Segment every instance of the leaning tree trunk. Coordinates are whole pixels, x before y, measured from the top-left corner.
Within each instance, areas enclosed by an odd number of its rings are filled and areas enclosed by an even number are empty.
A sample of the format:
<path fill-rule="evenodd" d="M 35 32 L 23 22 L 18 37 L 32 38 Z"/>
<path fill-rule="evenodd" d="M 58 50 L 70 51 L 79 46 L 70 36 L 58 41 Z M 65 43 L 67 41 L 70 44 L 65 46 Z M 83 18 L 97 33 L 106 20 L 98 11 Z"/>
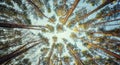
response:
<path fill-rule="evenodd" d="M 27 48 L 24 47 L 27 45 L 28 45 L 28 43 L 19 48 L 13 52 L 9 54 L 5 55 L 1 57 L 0 58 L 0 64 L 6 63 L 5 62 L 10 60 L 22 54 L 32 48 L 40 43 L 40 41 L 35 41 L 37 42 L 33 42 L 35 43 L 33 44 Z"/>
<path fill-rule="evenodd" d="M 10 23 L 0 23 L 0 27 L 9 28 L 16 28 L 29 29 L 37 30 L 41 30 L 41 28 L 47 28 L 45 26 L 35 25 L 28 25 L 22 24 Z"/>
<path fill-rule="evenodd" d="M 75 1 L 71 7 L 66 14 L 66 17 L 64 18 L 62 23 L 65 24 L 66 24 L 66 23 L 68 19 L 75 9 L 78 4 L 80 0 L 75 0 Z"/>
<path fill-rule="evenodd" d="M 120 59 L 120 55 L 117 54 L 108 50 L 101 47 L 95 44 L 89 43 L 87 44 L 93 47 L 93 48 L 97 48 L 101 50 L 110 55 L 116 58 Z"/>
<path fill-rule="evenodd" d="M 81 20 L 87 17 L 100 9 L 112 2 L 116 0 L 106 0 L 106 1 L 95 9 L 90 12 L 87 14 L 83 15 L 80 19 Z"/>

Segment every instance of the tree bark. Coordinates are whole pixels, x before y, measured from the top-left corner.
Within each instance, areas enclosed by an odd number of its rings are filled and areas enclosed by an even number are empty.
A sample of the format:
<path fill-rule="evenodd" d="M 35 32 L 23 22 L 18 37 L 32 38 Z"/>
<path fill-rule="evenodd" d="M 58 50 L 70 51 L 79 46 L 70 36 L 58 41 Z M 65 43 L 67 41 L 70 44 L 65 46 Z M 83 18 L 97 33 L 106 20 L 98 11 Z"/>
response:
<path fill-rule="evenodd" d="M 99 46 L 95 44 L 89 43 L 87 44 L 95 48 L 97 48 L 101 50 L 110 55 L 116 58 L 120 59 L 120 55 L 117 54 L 110 51 Z"/>
<path fill-rule="evenodd" d="M 2 64 L 9 60 L 10 60 L 22 54 L 35 46 L 39 44 L 38 40 L 37 42 L 33 42 L 35 43 L 27 48 L 25 48 L 21 50 L 21 48 L 25 47 L 27 44 L 26 44 L 23 46 L 19 48 L 13 52 L 9 54 L 5 55 L 1 57 L 0 58 L 0 64 Z"/>
<path fill-rule="evenodd" d="M 81 60 L 77 53 L 73 53 L 75 52 L 68 46 L 67 47 L 70 52 L 74 57 L 77 64 L 78 65 L 84 65 L 84 64 Z"/>
<path fill-rule="evenodd" d="M 36 25 L 28 25 L 22 24 L 10 23 L 0 23 L 0 27 L 9 28 L 18 28 L 29 29 L 40 30 L 42 29 L 38 29 L 41 28 L 46 28 L 44 26 Z M 36 28 L 34 28 L 35 26 Z M 36 27 L 40 27 L 38 28 Z"/>
<path fill-rule="evenodd" d="M 65 18 L 64 19 L 64 23 L 62 24 L 65 24 L 70 16 L 73 12 L 80 0 L 75 0 L 75 1 L 71 7 L 68 11 Z"/>
<path fill-rule="evenodd" d="M 100 9 L 112 2 L 116 0 L 106 0 L 106 1 L 95 9 L 90 12 L 89 13 L 84 15 L 85 16 L 81 16 L 80 20 L 81 20 L 87 17 Z"/>
<path fill-rule="evenodd" d="M 105 24 L 108 23 L 120 20 L 120 18 L 112 20 L 111 20 L 98 23 L 94 24 L 96 26 L 100 26 Z"/>

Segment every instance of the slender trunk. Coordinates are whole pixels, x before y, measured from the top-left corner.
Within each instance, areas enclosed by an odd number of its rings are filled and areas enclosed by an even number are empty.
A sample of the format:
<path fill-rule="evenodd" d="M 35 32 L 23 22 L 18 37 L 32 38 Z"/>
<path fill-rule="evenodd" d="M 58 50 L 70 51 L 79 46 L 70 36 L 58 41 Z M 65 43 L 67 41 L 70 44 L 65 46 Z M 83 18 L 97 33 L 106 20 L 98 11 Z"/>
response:
<path fill-rule="evenodd" d="M 63 0 L 63 4 L 66 5 L 66 1 L 68 0 Z"/>
<path fill-rule="evenodd" d="M 81 20 L 87 17 L 100 9 L 112 2 L 116 0 L 106 0 L 106 1 L 95 9 L 90 12 L 87 14 L 86 14 L 79 19 Z"/>
<path fill-rule="evenodd" d="M 27 0 L 29 3 L 35 7 L 36 13 L 37 13 L 43 16 L 51 21 L 53 21 L 53 20 L 45 15 L 40 9 L 33 1 L 29 0 Z"/>
<path fill-rule="evenodd" d="M 99 19 L 103 18 L 107 16 L 110 16 L 116 13 L 120 12 L 120 10 L 114 10 L 116 11 L 111 11 L 107 14 L 103 15 L 100 17 L 96 18 L 96 20 Z"/>
<path fill-rule="evenodd" d="M 111 11 L 107 14 L 103 15 L 99 17 L 97 17 L 91 20 L 98 20 L 104 18 L 108 16 L 111 16 L 116 13 L 120 12 L 120 10 L 115 10 L 117 11 Z M 95 21 L 89 21 L 91 22 L 87 22 L 84 24 L 89 24 L 94 25 L 92 23 Z M 96 22 L 96 24 L 97 24 L 97 23 Z"/>
<path fill-rule="evenodd" d="M 64 19 L 63 25 L 64 23 L 65 25 L 67 21 L 70 16 L 73 12 L 80 0 L 75 0 L 75 1 L 71 7 L 68 11 L 65 18 Z"/>
<path fill-rule="evenodd" d="M 50 64 L 51 57 L 53 53 L 55 45 L 55 44 L 54 42 L 50 50 L 48 58 L 48 65 Z"/>
<path fill-rule="evenodd" d="M 116 58 L 120 59 L 120 55 L 117 54 L 108 50 L 101 47 L 95 44 L 90 43 L 87 45 L 93 46 L 91 47 L 97 48 L 101 50 L 110 55 Z"/>
<path fill-rule="evenodd" d="M 108 23 L 120 20 L 120 18 L 112 20 L 111 20 L 98 23 L 97 23 L 93 25 L 98 26 L 105 25 L 107 23 Z"/>
<path fill-rule="evenodd" d="M 69 46 L 68 49 L 70 52 L 74 57 L 77 64 L 78 65 L 84 65 L 84 64 L 81 60 L 77 53 L 74 53 L 74 52 Z"/>
<path fill-rule="evenodd" d="M 11 28 L 18 28 L 29 29 L 38 30 L 42 30 L 40 29 L 38 28 L 46 28 L 44 26 L 36 25 L 28 25 L 22 24 L 10 23 L 0 23 L 0 27 Z M 35 27 L 36 27 L 36 28 L 35 29 Z"/>
<path fill-rule="evenodd" d="M 0 51 L 1 50 L 8 48 L 15 46 L 19 45 L 17 44 L 19 43 L 15 43 L 19 41 L 13 41 L 12 39 L 13 42 L 8 43 L 11 45 L 7 46 L 2 45 L 4 46 L 2 47 L 0 47 Z M 20 38 L 20 39 L 25 37 L 29 34 L 26 33 L 24 34 L 18 38 Z"/>
<path fill-rule="evenodd" d="M 25 48 L 17 52 L 8 54 L 1 57 L 0 58 L 0 64 L 2 64 L 9 60 L 10 60 L 22 54 L 32 48 L 39 44 L 39 42 L 37 42 L 27 48 Z"/>
<path fill-rule="evenodd" d="M 109 24 L 107 25 L 103 25 L 106 26 L 120 26 L 120 24 Z"/>
<path fill-rule="evenodd" d="M 27 0 L 30 4 L 34 6 L 37 11 L 41 14 L 43 15 L 41 16 L 47 17 L 45 18 L 49 18 L 45 15 L 43 13 L 36 4 L 32 1 L 31 0 Z"/>
<path fill-rule="evenodd" d="M 63 2 L 63 8 L 67 7 L 66 6 L 66 1 L 68 0 L 62 0 Z"/>
<path fill-rule="evenodd" d="M 39 57 L 38 64 L 36 65 L 40 65 L 41 62 L 39 61 L 41 61 Z"/>
<path fill-rule="evenodd" d="M 29 42 L 24 45 L 13 52 L 11 53 L 14 54 L 25 48 L 26 46 L 32 43 L 34 43 L 38 41 L 40 40 Z"/>
<path fill-rule="evenodd" d="M 8 63 L 12 60 L 9 60 L 5 62 L 4 65 L 10 65 Z"/>
<path fill-rule="evenodd" d="M 102 30 L 104 31 L 94 32 L 90 32 L 90 34 L 101 34 L 105 36 L 116 36 L 120 35 L 119 32 L 118 30 L 118 32 L 106 31 Z"/>

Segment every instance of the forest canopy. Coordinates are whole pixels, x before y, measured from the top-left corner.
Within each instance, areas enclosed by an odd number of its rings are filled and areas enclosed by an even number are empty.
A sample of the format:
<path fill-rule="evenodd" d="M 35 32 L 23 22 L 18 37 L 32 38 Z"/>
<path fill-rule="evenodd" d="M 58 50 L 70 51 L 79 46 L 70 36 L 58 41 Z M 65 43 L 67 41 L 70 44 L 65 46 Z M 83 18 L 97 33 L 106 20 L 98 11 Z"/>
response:
<path fill-rule="evenodd" d="M 0 0 L 0 65 L 120 65 L 120 0 Z"/>

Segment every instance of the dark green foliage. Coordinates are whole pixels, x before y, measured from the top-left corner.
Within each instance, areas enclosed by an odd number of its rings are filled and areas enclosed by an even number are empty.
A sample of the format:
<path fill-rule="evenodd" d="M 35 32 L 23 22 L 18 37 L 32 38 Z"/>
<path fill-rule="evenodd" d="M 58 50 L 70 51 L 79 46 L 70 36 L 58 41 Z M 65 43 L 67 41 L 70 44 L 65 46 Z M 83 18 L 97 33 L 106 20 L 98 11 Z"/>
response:
<path fill-rule="evenodd" d="M 98 5 L 100 1 L 101 0 L 86 0 L 86 3 L 89 3 L 93 6 L 97 5 L 98 7 Z"/>
<path fill-rule="evenodd" d="M 22 63 L 23 61 L 23 64 L 28 64 L 29 60 L 30 59 L 25 58 L 27 59 L 23 59 Z"/>
<path fill-rule="evenodd" d="M 14 9 L 6 6 L 4 5 L 0 5 L 0 11 L 1 9 L 0 13 L 3 13 L 9 16 L 16 16 L 18 12 Z"/>
<path fill-rule="evenodd" d="M 22 0 L 13 0 L 14 2 L 18 4 L 18 6 L 21 6 L 22 4 Z"/>
<path fill-rule="evenodd" d="M 7 3 L 9 5 L 13 6 L 13 2 L 12 4 L 11 0 L 4 0 L 6 4 Z"/>

